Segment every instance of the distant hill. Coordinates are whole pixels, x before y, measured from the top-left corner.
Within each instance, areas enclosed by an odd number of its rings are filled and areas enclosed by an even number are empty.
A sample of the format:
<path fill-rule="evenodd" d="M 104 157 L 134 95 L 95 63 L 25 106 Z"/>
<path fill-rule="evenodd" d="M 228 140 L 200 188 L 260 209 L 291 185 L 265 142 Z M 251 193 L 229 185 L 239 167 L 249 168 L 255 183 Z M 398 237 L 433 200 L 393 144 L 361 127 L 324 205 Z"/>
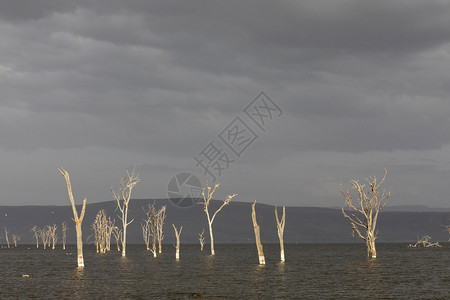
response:
<path fill-rule="evenodd" d="M 285 243 L 297 243 L 318 242 L 323 243 L 346 242 L 359 242 L 360 240 L 351 236 L 351 226 L 341 213 L 340 209 L 312 207 L 286 207 Z M 409 242 L 416 241 L 418 236 L 430 235 L 433 241 L 448 241 L 449 235 L 441 225 L 449 224 L 450 212 L 446 211 L 391 211 L 387 210 L 380 213 L 378 224 L 379 235 L 378 242 Z M 142 208 L 151 203 L 155 203 L 157 207 L 167 204 L 167 216 L 165 224 L 165 243 L 174 243 L 174 235 L 171 223 L 178 226 L 183 225 L 181 240 L 185 243 L 198 243 L 198 234 L 204 228 L 207 241 L 207 221 L 201 205 L 195 205 L 189 208 L 183 209 L 175 207 L 166 199 L 131 199 L 129 217 L 135 219 L 133 223 L 128 226 L 128 243 L 143 243 L 140 224 L 144 214 Z M 30 229 L 35 225 L 41 227 L 48 225 L 57 224 L 59 234 L 61 222 L 66 221 L 69 227 L 68 234 L 68 243 L 75 243 L 75 233 L 71 206 L 0 206 L 0 243 L 5 245 L 4 226 L 12 233 L 21 235 L 21 244 L 34 242 Z M 216 243 L 254 243 L 254 236 L 251 218 L 251 203 L 241 202 L 233 202 L 218 214 L 213 224 Z M 274 212 L 274 205 L 257 204 L 256 208 L 258 222 L 261 228 L 261 238 L 263 243 L 274 243 L 278 242 Z M 83 237 L 85 241 L 92 235 L 91 225 L 99 209 L 105 209 L 108 216 L 115 217 L 118 224 L 116 205 L 112 200 L 107 202 L 87 204 L 85 220 L 83 222 Z M 214 201 L 211 208 L 218 207 L 220 201 Z"/>

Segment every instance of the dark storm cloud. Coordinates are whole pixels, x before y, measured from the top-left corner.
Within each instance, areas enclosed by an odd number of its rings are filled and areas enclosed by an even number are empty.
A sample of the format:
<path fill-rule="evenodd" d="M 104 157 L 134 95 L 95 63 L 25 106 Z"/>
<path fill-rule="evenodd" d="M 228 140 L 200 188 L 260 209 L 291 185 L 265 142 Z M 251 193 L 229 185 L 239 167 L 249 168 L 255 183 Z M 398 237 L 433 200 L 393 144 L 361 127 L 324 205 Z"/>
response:
<path fill-rule="evenodd" d="M 30 159 L 38 151 L 42 161 L 50 161 L 56 156 L 62 161 L 65 151 L 80 153 L 79 168 L 107 170 L 122 161 L 126 167 L 134 164 L 143 173 L 163 181 L 167 173 L 193 168 L 193 157 L 232 120 L 261 91 L 265 91 L 286 112 L 257 142 L 240 162 L 233 181 L 238 185 L 253 178 L 252 188 L 271 198 L 265 188 L 272 179 L 282 178 L 286 197 L 296 197 L 298 177 L 304 181 L 302 193 L 331 200 L 337 178 L 326 178 L 323 194 L 319 170 L 333 175 L 350 166 L 362 173 L 376 166 L 382 170 L 387 160 L 399 174 L 405 174 L 412 170 L 420 172 L 413 158 L 403 161 L 389 161 L 386 152 L 393 152 L 399 160 L 408 151 L 424 152 L 423 156 L 440 154 L 446 162 L 445 148 L 450 142 L 450 111 L 448 71 L 450 67 L 450 3 L 443 1 L 142 1 L 127 0 L 19 1 L 0 1 L 0 138 L 0 149 L 8 161 Z M 440 160 L 433 160 L 426 173 L 439 169 Z M 269 179 L 260 177 L 268 165 L 273 173 Z M 101 163 L 86 152 L 105 154 Z M 374 160 L 374 151 L 383 152 Z M 273 198 L 281 190 L 273 190 Z M 80 162 L 89 156 L 89 162 Z"/>
<path fill-rule="evenodd" d="M 46 17 L 56 12 L 69 12 L 74 10 L 75 6 L 73 2 L 69 0 L 68 1 L 54 0 L 35 0 L 31 1 L 25 0 L 2 0 L 0 6 L 0 18 L 12 22 L 24 22 L 38 19 Z"/>

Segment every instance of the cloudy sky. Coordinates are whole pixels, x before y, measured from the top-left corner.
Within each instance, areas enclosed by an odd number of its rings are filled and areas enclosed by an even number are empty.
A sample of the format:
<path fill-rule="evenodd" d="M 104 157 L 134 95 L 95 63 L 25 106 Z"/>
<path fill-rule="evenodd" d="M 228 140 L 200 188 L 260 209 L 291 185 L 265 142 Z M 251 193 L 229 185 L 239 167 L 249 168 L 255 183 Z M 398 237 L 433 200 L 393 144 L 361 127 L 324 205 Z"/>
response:
<path fill-rule="evenodd" d="M 221 185 L 218 197 L 237 192 L 237 200 L 301 206 L 339 206 L 343 204 L 338 183 L 375 175 L 379 177 L 388 169 L 386 188 L 392 194 L 390 205 L 423 204 L 433 207 L 449 207 L 450 178 L 450 3 L 446 1 L 365 1 L 355 0 L 323 1 L 256 1 L 40 0 L 1 0 L 0 9 L 0 205 L 68 205 L 65 183 L 57 168 L 64 166 L 70 173 L 77 203 L 85 196 L 90 203 L 112 200 L 110 190 L 134 165 L 142 180 L 133 191 L 136 198 L 166 198 L 169 179 L 181 172 L 191 172 L 203 182 L 211 178 L 194 158 L 210 164 L 208 170 L 217 173 L 212 164 L 231 161 L 217 178 Z M 206 159 L 211 142 L 221 153 L 214 162 Z M 264 98 L 269 107 L 279 107 L 279 111 L 265 109 L 257 96 L 263 91 L 272 101 Z M 231 146 L 224 143 L 239 128 L 247 128 L 241 137 L 235 134 Z M 264 119 L 264 128 L 260 127 L 243 111 L 247 108 L 256 121 Z M 259 118 L 250 111 L 256 107 L 265 116 Z M 238 156 L 230 150 L 233 145 L 240 148 Z"/>

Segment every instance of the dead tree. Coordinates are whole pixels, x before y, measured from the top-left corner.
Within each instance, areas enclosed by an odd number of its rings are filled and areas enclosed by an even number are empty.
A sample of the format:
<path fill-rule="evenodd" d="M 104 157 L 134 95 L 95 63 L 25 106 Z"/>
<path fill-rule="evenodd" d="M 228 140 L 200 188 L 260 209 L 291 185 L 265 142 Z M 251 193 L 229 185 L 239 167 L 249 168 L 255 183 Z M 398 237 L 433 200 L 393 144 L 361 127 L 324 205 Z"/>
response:
<path fill-rule="evenodd" d="M 275 207 L 275 216 L 276 218 L 278 235 L 280 243 L 280 251 L 281 261 L 284 262 L 285 260 L 284 245 L 283 238 L 285 223 L 285 206 L 283 206 L 283 211 L 281 219 L 281 222 L 279 219 L 277 211 L 277 207 Z"/>
<path fill-rule="evenodd" d="M 117 251 L 121 252 L 120 251 L 120 245 L 122 233 L 122 230 L 120 229 L 116 226 L 115 225 L 112 229 L 112 234 L 115 239 L 117 248 Z"/>
<path fill-rule="evenodd" d="M 144 242 L 146 246 L 146 250 L 149 250 L 150 252 L 150 226 L 146 219 L 142 224 L 141 222 L 141 225 Z"/>
<path fill-rule="evenodd" d="M 12 234 L 12 237 L 15 249 L 17 246 L 17 242 L 20 241 L 20 236 L 15 234 Z"/>
<path fill-rule="evenodd" d="M 255 201 L 252 205 L 252 219 L 255 236 L 256 243 L 258 254 L 259 260 L 259 264 L 264 265 L 265 265 L 265 259 L 263 251 L 263 247 L 261 243 L 260 236 L 260 226 L 257 224 L 255 207 L 256 203 L 256 199 Z"/>
<path fill-rule="evenodd" d="M 143 235 L 145 230 L 145 235 L 144 239 L 146 243 L 147 247 L 147 250 L 150 250 L 155 258 L 157 255 L 156 245 L 157 237 L 157 226 L 158 212 L 155 207 L 153 203 L 148 205 L 148 210 L 143 209 L 146 215 L 146 219 L 144 219 L 143 230 Z M 152 245 L 150 249 L 150 237 L 151 239 Z"/>
<path fill-rule="evenodd" d="M 83 249 L 82 230 L 81 225 L 85 214 L 86 204 L 86 198 L 84 198 L 80 215 L 79 217 L 75 206 L 75 202 L 73 196 L 69 174 L 64 168 L 60 168 L 59 171 L 65 177 L 68 193 L 69 199 L 71 203 L 74 216 L 73 219 L 76 225 L 77 245 L 77 259 L 78 267 L 84 267 Z"/>
<path fill-rule="evenodd" d="M 62 232 L 62 236 L 63 250 L 65 250 L 66 246 L 66 238 L 67 228 L 67 224 L 66 222 L 62 222 L 62 228 L 61 226 Z"/>
<path fill-rule="evenodd" d="M 431 237 L 427 235 L 420 237 L 418 240 L 414 245 L 410 244 L 407 246 L 412 247 L 421 247 L 419 246 L 426 247 L 442 247 L 439 243 L 439 242 L 432 243 L 431 241 Z"/>
<path fill-rule="evenodd" d="M 10 248 L 10 245 L 8 236 L 8 232 L 5 226 L 4 228 L 5 232 L 5 236 L 7 244 L 7 247 Z"/>
<path fill-rule="evenodd" d="M 181 232 L 183 228 L 183 226 L 180 227 L 179 232 L 177 229 L 174 224 L 172 224 L 174 229 L 177 241 L 176 248 L 176 254 L 175 256 L 177 260 L 181 257 L 179 255 L 180 245 L 180 238 Z"/>
<path fill-rule="evenodd" d="M 367 249 L 367 254 L 369 258 L 376 258 L 376 253 L 375 242 L 378 232 L 375 232 L 378 215 L 381 210 L 386 204 L 390 196 L 390 193 L 386 193 L 384 190 L 380 192 L 380 188 L 387 176 L 387 171 L 385 168 L 385 173 L 381 181 L 378 184 L 376 176 L 364 180 L 369 184 L 369 189 L 365 189 L 365 185 L 356 180 L 351 180 L 352 188 L 357 195 L 358 200 L 356 205 L 352 204 L 352 197 L 349 191 L 344 192 L 342 188 L 342 182 L 340 185 L 340 191 L 344 197 L 349 210 L 348 214 L 342 207 L 343 216 L 349 219 L 352 225 L 352 237 L 355 231 L 366 243 Z M 361 232 L 359 228 L 363 228 L 366 232 Z"/>
<path fill-rule="evenodd" d="M 31 231 L 33 231 L 35 239 L 36 239 L 36 247 L 39 248 L 39 229 L 36 225 L 32 227 Z"/>
<path fill-rule="evenodd" d="M 96 249 L 97 253 L 106 253 L 108 246 L 108 234 L 109 230 L 108 229 L 109 225 L 106 217 L 106 213 L 105 210 L 100 210 L 97 214 L 95 219 L 92 225 L 92 228 L 94 232 L 94 237 L 96 244 Z"/>
<path fill-rule="evenodd" d="M 163 231 L 163 227 L 166 216 L 166 206 L 162 206 L 160 210 L 158 212 L 156 222 L 156 238 L 158 242 L 158 253 L 162 254 L 162 241 L 164 238 Z"/>
<path fill-rule="evenodd" d="M 57 227 L 55 223 L 53 226 L 49 226 L 48 229 L 49 238 L 52 240 L 52 248 L 54 251 L 55 247 L 58 237 L 56 231 Z M 49 242 L 50 244 L 50 241 Z"/>
<path fill-rule="evenodd" d="M 204 236 L 204 228 L 203 230 L 199 235 L 199 240 L 201 248 L 201 251 L 203 251 L 204 245 L 205 240 L 203 234 Z"/>
<path fill-rule="evenodd" d="M 236 194 L 230 195 L 228 195 L 221 205 L 214 213 L 211 218 L 210 215 L 209 211 L 210 201 L 211 201 L 215 191 L 219 186 L 219 184 L 216 184 L 213 189 L 207 185 L 209 184 L 207 182 L 206 184 L 206 188 L 203 188 L 202 191 L 203 201 L 198 204 L 203 204 L 203 208 L 206 214 L 209 227 L 210 238 L 211 248 L 211 255 L 215 255 L 214 246 L 214 242 L 212 225 L 215 218 L 218 212 L 225 206 L 229 204 L 232 198 L 236 196 Z"/>
<path fill-rule="evenodd" d="M 122 256 L 126 256 L 126 244 L 127 226 L 132 223 L 134 219 L 128 222 L 128 212 L 129 204 L 131 197 L 132 191 L 134 187 L 140 180 L 138 175 L 135 175 L 135 169 L 133 169 L 131 173 L 127 170 L 127 176 L 121 179 L 119 188 L 116 192 L 112 187 L 111 190 L 113 197 L 122 215 L 118 217 L 122 222 L 122 235 L 121 239 L 122 243 Z"/>
<path fill-rule="evenodd" d="M 45 250 L 49 242 L 50 237 L 49 230 L 48 226 L 46 226 L 39 230 L 39 233 L 41 238 L 44 250 Z"/>

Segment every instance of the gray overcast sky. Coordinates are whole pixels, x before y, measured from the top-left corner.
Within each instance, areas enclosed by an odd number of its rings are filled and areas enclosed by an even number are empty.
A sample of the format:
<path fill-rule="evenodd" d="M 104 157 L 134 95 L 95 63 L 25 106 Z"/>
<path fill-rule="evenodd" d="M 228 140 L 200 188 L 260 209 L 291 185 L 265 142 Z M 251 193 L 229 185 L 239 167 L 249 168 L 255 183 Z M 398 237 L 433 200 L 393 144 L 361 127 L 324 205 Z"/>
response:
<path fill-rule="evenodd" d="M 434 207 L 448 207 L 450 187 L 450 1 L 362 1 L 358 0 L 270 1 L 235 1 L 33 0 L 0 0 L 0 205 L 68 205 L 65 183 L 57 168 L 65 167 L 70 173 L 77 203 L 85 196 L 90 203 L 111 200 L 110 186 L 116 185 L 128 169 L 135 165 L 142 180 L 134 189 L 134 198 L 167 198 L 167 182 L 179 172 L 192 172 L 204 182 L 208 178 L 193 159 L 212 141 L 234 160 L 220 178 L 220 198 L 229 193 L 238 193 L 236 200 L 302 206 L 341 206 L 344 201 L 338 190 L 339 182 L 376 175 L 380 178 L 388 168 L 387 190 L 392 194 L 390 205 L 423 204 Z M 238 116 L 259 136 L 238 158 L 220 142 L 219 135 Z M 243 110 L 262 90 L 284 111 L 266 122 L 265 132 L 252 123 Z"/>

